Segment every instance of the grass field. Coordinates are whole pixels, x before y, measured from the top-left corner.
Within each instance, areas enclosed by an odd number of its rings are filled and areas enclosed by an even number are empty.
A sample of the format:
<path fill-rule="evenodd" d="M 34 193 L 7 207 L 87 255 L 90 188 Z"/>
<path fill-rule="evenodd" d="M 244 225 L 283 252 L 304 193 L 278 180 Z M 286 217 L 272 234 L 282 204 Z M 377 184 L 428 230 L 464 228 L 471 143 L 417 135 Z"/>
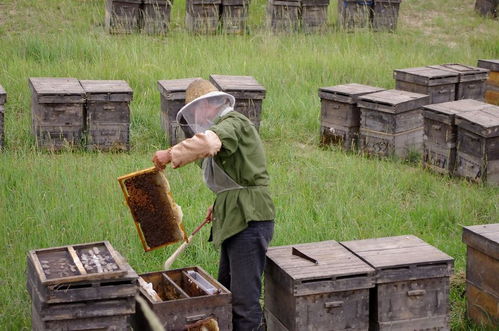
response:
<path fill-rule="evenodd" d="M 172 28 L 168 36 L 110 35 L 104 31 L 104 1 L 37 0 L 1 0 L 0 5 L 0 83 L 8 93 L 5 115 L 6 148 L 0 154 L 0 245 L 3 249 L 0 261 L 0 329 L 21 330 L 30 328 L 30 301 L 25 284 L 26 252 L 32 249 L 104 240 L 109 240 L 138 273 L 158 270 L 176 246 L 144 253 L 116 178 L 121 175 L 150 166 L 153 152 L 167 144 L 159 123 L 160 100 L 156 80 L 201 76 L 207 78 L 209 74 L 251 75 L 266 87 L 261 134 L 265 143 L 277 212 L 274 246 L 324 240 L 348 240 L 407 234 L 414 234 L 455 258 L 455 271 L 458 275 L 451 292 L 451 325 L 454 330 L 483 329 L 466 321 L 462 274 L 465 268 L 465 247 L 461 240 L 462 225 L 499 222 L 499 189 L 433 174 L 422 169 L 418 161 L 380 160 L 334 149 L 320 149 L 318 145 L 320 102 L 316 92 L 319 87 L 353 82 L 393 88 L 392 69 L 444 63 L 476 64 L 479 58 L 499 58 L 499 22 L 477 16 L 473 10 L 474 0 L 407 0 L 402 2 L 397 33 L 374 33 L 364 30 L 348 33 L 337 29 L 336 5 L 330 7 L 328 32 L 317 35 L 298 34 L 274 35 L 264 29 L 265 0 L 252 0 L 250 8 L 250 34 L 242 36 L 190 36 L 183 27 L 185 2 L 175 0 L 172 15 Z M 118 154 L 94 153 L 79 151 L 54 154 L 37 151 L 30 130 L 31 120 L 28 78 L 45 76 L 90 79 L 124 79 L 133 87 L 131 152 Z M 183 207 L 185 227 L 190 231 L 201 221 L 214 196 L 204 187 L 198 167 L 191 165 L 177 170 L 166 169 L 176 201 Z M 216 276 L 218 252 L 207 241 L 208 229 L 204 229 L 173 267 L 198 265 Z"/>

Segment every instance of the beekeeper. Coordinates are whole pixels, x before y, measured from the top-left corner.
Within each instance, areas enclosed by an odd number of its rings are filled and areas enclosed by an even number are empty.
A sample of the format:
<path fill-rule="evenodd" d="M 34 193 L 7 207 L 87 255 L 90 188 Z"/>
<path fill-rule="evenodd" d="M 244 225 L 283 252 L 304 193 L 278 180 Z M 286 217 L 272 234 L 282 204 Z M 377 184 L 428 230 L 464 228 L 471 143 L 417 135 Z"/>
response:
<path fill-rule="evenodd" d="M 269 182 L 264 151 L 260 137 L 252 122 L 245 116 L 233 110 L 235 100 L 233 96 L 219 91 L 207 80 L 197 79 L 190 84 L 186 91 L 186 105 L 178 112 L 177 120 L 188 138 L 166 150 L 156 151 L 152 160 L 157 168 L 162 169 L 170 162 L 175 169 L 197 160 L 202 160 L 202 170 L 205 183 L 216 195 L 215 203 L 207 209 L 209 214 L 212 210 L 212 240 L 215 246 L 221 248 L 218 280 L 232 292 L 233 322 L 233 330 L 263 330 L 262 313 L 259 301 L 261 290 L 261 277 L 263 272 L 266 251 L 273 234 L 275 211 L 268 187 Z"/>

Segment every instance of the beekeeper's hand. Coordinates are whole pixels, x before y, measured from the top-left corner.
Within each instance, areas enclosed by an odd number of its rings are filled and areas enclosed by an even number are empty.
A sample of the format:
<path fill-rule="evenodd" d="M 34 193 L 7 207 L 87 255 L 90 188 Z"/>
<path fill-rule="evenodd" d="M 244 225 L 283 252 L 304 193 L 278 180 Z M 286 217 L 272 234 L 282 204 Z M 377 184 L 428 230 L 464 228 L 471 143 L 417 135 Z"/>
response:
<path fill-rule="evenodd" d="M 157 169 L 161 170 L 165 169 L 166 165 L 171 162 L 171 149 L 166 149 L 168 150 L 160 150 L 156 152 L 153 156 L 152 161 Z"/>
<path fill-rule="evenodd" d="M 205 218 L 209 221 L 206 223 L 211 223 L 211 222 L 213 219 L 212 213 L 213 211 L 213 205 L 212 205 L 210 206 L 209 206 L 206 213 L 206 217 Z"/>

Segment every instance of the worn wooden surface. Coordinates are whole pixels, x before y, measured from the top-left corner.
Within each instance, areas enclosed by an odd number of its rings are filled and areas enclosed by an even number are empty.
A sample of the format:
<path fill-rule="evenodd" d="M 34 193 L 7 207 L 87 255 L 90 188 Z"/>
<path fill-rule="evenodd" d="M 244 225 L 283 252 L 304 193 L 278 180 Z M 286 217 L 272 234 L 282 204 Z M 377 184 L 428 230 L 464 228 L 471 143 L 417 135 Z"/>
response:
<path fill-rule="evenodd" d="M 221 91 L 228 93 L 232 95 L 236 98 L 243 98 L 264 99 L 266 92 L 265 88 L 252 76 L 241 76 L 225 75 L 213 74 L 209 76 L 209 80 Z"/>
<path fill-rule="evenodd" d="M 31 77 L 28 82 L 34 98 L 33 101 L 37 103 L 62 103 L 81 104 L 85 102 L 85 93 L 78 80 L 74 78 L 64 78 L 42 77 Z"/>
<path fill-rule="evenodd" d="M 499 323 L 499 297 L 478 288 L 469 282 L 466 283 L 466 294 L 467 312 L 468 318 L 476 322 L 476 323 L 485 325 L 489 327 L 496 327 Z"/>
<path fill-rule="evenodd" d="M 477 65 L 479 67 L 487 69 L 491 71 L 492 72 L 499 72 L 499 59 L 479 59 Z"/>
<path fill-rule="evenodd" d="M 360 107 L 361 113 L 360 127 L 364 129 L 381 133 L 394 134 L 401 134 L 413 130 L 421 128 L 422 131 L 424 120 L 423 122 L 422 112 L 419 108 L 401 113 L 391 113 Z"/>
<path fill-rule="evenodd" d="M 491 103 L 489 104 L 499 105 L 499 60 L 478 60 L 478 66 L 486 69 L 490 70 L 488 79 L 485 85 L 485 98 L 486 102 Z"/>
<path fill-rule="evenodd" d="M 373 10 L 373 1 L 369 0 L 338 0 L 338 20 L 340 25 L 345 29 L 366 28 L 370 26 L 372 20 Z"/>
<path fill-rule="evenodd" d="M 499 283 L 497 280 L 499 269 L 499 260 L 487 254 L 468 246 L 467 251 L 466 280 L 481 290 L 493 295 L 499 298 Z"/>
<path fill-rule="evenodd" d="M 367 94 L 384 91 L 385 89 L 377 87 L 366 85 L 354 83 L 349 83 L 351 84 L 346 84 L 319 88 L 319 97 L 322 99 L 332 100 L 345 103 L 354 104 L 358 101 L 358 97 Z"/>
<path fill-rule="evenodd" d="M 456 86 L 456 91 L 455 100 L 470 99 L 483 100 L 485 89 L 485 82 L 488 76 L 488 69 L 487 69 L 459 64 L 445 64 L 430 66 L 429 67 L 458 73 L 459 80 Z"/>
<path fill-rule="evenodd" d="M 398 81 L 402 81 L 416 84 L 421 85 L 432 86 L 457 83 L 459 79 L 458 77 L 458 73 L 429 67 L 413 67 L 415 68 L 397 69 L 394 70 L 394 78 Z"/>
<path fill-rule="evenodd" d="M 167 0 L 144 0 L 142 7 L 141 14 L 141 27 L 143 32 L 150 34 L 163 34 L 167 32 L 169 26 L 172 3 Z"/>
<path fill-rule="evenodd" d="M 325 126 L 330 125 L 334 125 L 341 126 L 347 128 L 360 126 L 360 111 L 356 104 L 352 104 L 344 103 L 325 99 L 321 99 L 321 125 Z"/>
<path fill-rule="evenodd" d="M 140 27 L 140 9 L 142 1 L 140 0 L 106 0 L 105 15 L 105 24 L 106 30 L 110 33 L 130 33 L 138 31 Z"/>
<path fill-rule="evenodd" d="M 306 1 L 302 1 L 301 12 L 301 27 L 303 32 L 307 33 L 311 33 L 324 31 L 327 27 L 327 20 L 328 4 L 323 5 L 319 5 L 311 4 Z"/>
<path fill-rule="evenodd" d="M 393 89 L 360 96 L 358 99 L 358 106 L 364 108 L 390 113 L 400 113 L 420 108 L 421 107 L 430 103 L 427 95 L 400 90 L 393 90 Z"/>
<path fill-rule="evenodd" d="M 423 128 L 408 131 L 397 134 L 389 134 L 377 131 L 370 130 L 360 127 L 359 144 L 361 150 L 365 153 L 372 155 L 383 157 L 395 155 L 401 158 L 405 158 L 412 152 L 421 152 L 423 145 Z"/>
<path fill-rule="evenodd" d="M 475 11 L 477 11 L 480 15 L 488 17 L 497 18 L 499 10 L 499 1 L 497 0 L 476 0 L 475 5 Z"/>
<path fill-rule="evenodd" d="M 6 103 L 7 98 L 7 94 L 4 88 L 0 85 L 0 106 Z"/>
<path fill-rule="evenodd" d="M 85 93 L 87 102 L 89 101 L 98 102 L 130 102 L 133 97 L 133 91 L 126 81 L 122 80 L 80 80 L 79 82 Z"/>
<path fill-rule="evenodd" d="M 186 12 L 185 21 L 187 29 L 192 33 L 205 34 L 212 34 L 216 32 L 219 24 L 220 8 L 221 0 L 186 0 Z"/>
<path fill-rule="evenodd" d="M 440 145 L 435 144 L 428 141 L 424 141 L 423 148 L 423 154 L 422 159 L 423 163 L 423 167 L 427 168 L 439 173 L 452 175 L 454 174 L 456 154 L 456 148 L 448 147 Z"/>
<path fill-rule="evenodd" d="M 467 226 L 463 227 L 463 234 L 462 239 L 465 244 L 499 261 L 499 223 L 495 224 L 487 224 L 472 226 Z"/>
<path fill-rule="evenodd" d="M 374 0 L 373 7 L 372 26 L 375 31 L 392 31 L 396 30 L 397 26 L 399 9 L 401 0 Z"/>
<path fill-rule="evenodd" d="M 456 115 L 456 125 L 461 128 L 474 133 L 482 137 L 490 138 L 494 137 L 499 136 L 499 107 L 497 106 L 491 105 L 474 111 L 468 112 L 460 113 Z"/>
<path fill-rule="evenodd" d="M 33 130 L 35 137 L 37 147 L 46 150 L 55 151 L 59 151 L 67 148 L 80 147 L 82 143 L 83 135 L 83 125 L 68 126 L 40 125 L 34 125 Z"/>
<path fill-rule="evenodd" d="M 129 124 L 117 123 L 95 123 L 88 126 L 88 133 L 86 147 L 88 150 L 111 151 L 126 151 L 130 150 L 130 128 Z"/>
<path fill-rule="evenodd" d="M 342 147 L 343 149 L 348 150 L 356 149 L 358 145 L 359 127 L 347 127 L 324 124 L 326 125 L 321 125 L 320 142 L 321 145 L 337 145 Z"/>
<path fill-rule="evenodd" d="M 249 10 L 249 3 L 243 3 L 239 5 L 229 5 L 223 4 L 221 8 L 221 18 L 222 28 L 225 33 L 234 34 L 245 34 L 247 31 L 247 23 Z"/>
<path fill-rule="evenodd" d="M 298 31 L 300 26 L 301 8 L 299 1 L 286 1 L 268 0 L 267 4 L 266 13 L 266 22 L 267 28 L 275 32 L 289 32 Z"/>

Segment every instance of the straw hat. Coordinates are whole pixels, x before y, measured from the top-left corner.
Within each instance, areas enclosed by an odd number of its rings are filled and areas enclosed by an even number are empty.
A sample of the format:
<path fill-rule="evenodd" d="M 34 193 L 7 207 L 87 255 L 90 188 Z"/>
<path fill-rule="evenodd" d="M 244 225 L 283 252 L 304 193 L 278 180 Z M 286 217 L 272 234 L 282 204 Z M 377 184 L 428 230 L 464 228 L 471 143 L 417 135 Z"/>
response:
<path fill-rule="evenodd" d="M 203 79 L 197 79 L 188 85 L 186 92 L 185 103 L 188 104 L 194 100 L 206 94 L 211 92 L 218 91 L 218 90 L 212 83 L 207 80 Z"/>

